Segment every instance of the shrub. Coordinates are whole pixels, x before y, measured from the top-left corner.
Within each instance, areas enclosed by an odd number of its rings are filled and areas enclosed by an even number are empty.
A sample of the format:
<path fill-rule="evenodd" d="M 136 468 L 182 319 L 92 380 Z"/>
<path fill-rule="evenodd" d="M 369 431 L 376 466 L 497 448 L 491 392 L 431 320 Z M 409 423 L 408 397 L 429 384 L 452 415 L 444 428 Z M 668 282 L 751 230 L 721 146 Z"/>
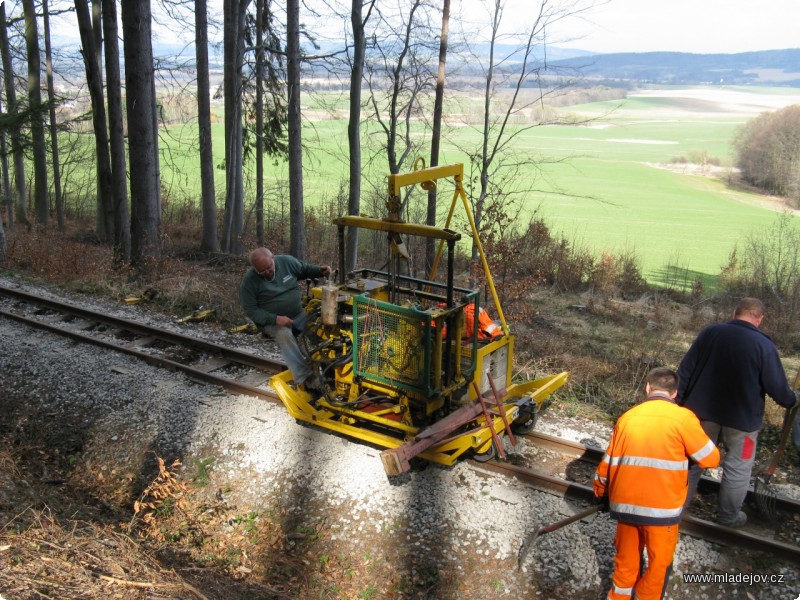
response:
<path fill-rule="evenodd" d="M 770 321 L 770 331 L 778 344 L 783 345 L 797 342 L 789 337 L 797 329 L 800 318 L 800 229 L 790 214 L 784 213 L 779 216 L 771 227 L 749 234 L 732 252 L 720 278 L 720 284 L 723 291 L 735 297 L 752 296 L 760 298 L 768 306 Z"/>

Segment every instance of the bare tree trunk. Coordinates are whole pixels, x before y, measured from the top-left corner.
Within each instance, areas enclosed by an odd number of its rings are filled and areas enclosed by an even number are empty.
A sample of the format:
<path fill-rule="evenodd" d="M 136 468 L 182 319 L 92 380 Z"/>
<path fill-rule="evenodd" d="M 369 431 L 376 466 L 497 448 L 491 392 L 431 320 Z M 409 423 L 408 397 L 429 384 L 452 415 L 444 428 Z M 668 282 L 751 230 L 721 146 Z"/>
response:
<path fill-rule="evenodd" d="M 384 30 L 380 33 L 387 37 L 377 40 L 379 59 L 365 66 L 371 71 L 370 76 L 369 102 L 373 105 L 374 117 L 384 134 L 388 171 L 393 174 L 399 173 L 414 150 L 415 142 L 411 132 L 413 109 L 419 104 L 417 98 L 431 85 L 428 65 L 423 63 L 419 55 L 419 48 L 434 34 L 423 36 L 422 31 L 430 32 L 425 21 L 427 4 L 422 0 L 410 0 L 407 14 L 401 15 L 402 23 L 384 22 Z M 389 81 L 388 91 L 386 84 L 387 77 Z"/>
<path fill-rule="evenodd" d="M 111 166 L 109 161 L 109 169 L 108 182 L 102 182 L 102 176 L 98 171 L 98 190 L 96 220 L 98 231 L 102 239 L 111 241 L 115 238 L 111 227 L 113 223 L 113 187 L 111 183 Z M 97 69 L 100 90 L 104 89 L 103 74 L 102 38 L 101 7 L 101 0 L 91 0 L 91 29 L 94 53 L 94 58 Z M 104 115 L 104 128 L 106 126 Z M 109 135 L 106 130 L 106 138 Z"/>
<path fill-rule="evenodd" d="M 0 216 L 0 258 L 4 258 L 6 254 L 7 250 L 7 242 L 4 228 L 3 227 L 1 215 Z"/>
<path fill-rule="evenodd" d="M 3 226 L 2 211 L 2 203 L 0 203 L 0 258 L 4 258 L 7 251 L 7 243 L 5 231 Z M 7 177 L 8 161 L 5 155 L 6 148 L 5 145 L 4 135 L 1 141 L 2 145 L 2 150 L 3 154 L 2 158 L 3 168 L 3 180 L 5 184 L 7 181 Z"/>
<path fill-rule="evenodd" d="M 6 142 L 5 131 L 3 128 L 0 132 L 0 159 L 2 163 L 3 200 L 0 204 L 0 258 L 4 258 L 7 251 L 7 243 L 5 231 L 3 225 L 3 214 L 2 205 L 8 203 L 9 230 L 13 227 L 13 213 L 10 202 L 10 184 L 8 176 L 8 172 L 9 164 L 7 156 L 7 147 Z M 0 102 L 0 113 L 2 113 L 2 102 Z"/>
<path fill-rule="evenodd" d="M 440 41 L 439 56 L 433 118 L 430 163 L 431 168 L 439 165 L 439 158 L 445 77 L 450 11 L 450 0 L 443 0 L 442 27 Z M 428 198 L 426 223 L 431 226 L 436 226 L 436 188 L 428 190 Z M 434 238 L 427 238 L 426 243 L 426 259 L 425 272 L 430 274 L 435 258 L 435 242 Z"/>
<path fill-rule="evenodd" d="M 351 25 L 353 33 L 353 59 L 351 67 L 348 133 L 349 155 L 349 180 L 348 215 L 360 215 L 361 171 L 362 156 L 361 152 L 360 133 L 362 86 L 366 45 L 365 26 L 374 5 L 374 0 L 370 2 L 366 18 L 363 17 L 363 9 L 362 0 L 351 0 Z M 348 271 L 355 269 L 358 250 L 358 228 L 348 228 L 345 253 L 345 264 Z"/>
<path fill-rule="evenodd" d="M 149 272 L 150 260 L 161 256 L 160 223 L 160 190 L 158 158 L 157 116 L 151 34 L 151 8 L 149 0 L 121 0 L 121 17 L 123 29 L 129 149 L 130 158 L 131 202 L 131 251 L 132 263 L 145 273 Z"/>
<path fill-rule="evenodd" d="M 217 213 L 214 180 L 213 152 L 210 113 L 210 87 L 208 49 L 208 35 L 207 4 L 206 0 L 195 0 L 195 42 L 197 69 L 198 101 L 198 117 L 202 203 L 202 223 L 201 250 L 215 253 L 220 251 L 217 233 Z"/>
<path fill-rule="evenodd" d="M 263 163 L 264 157 L 264 104 L 263 97 L 264 93 L 263 86 L 264 51 L 263 42 L 263 10 L 265 0 L 256 0 L 256 209 L 256 229 L 258 245 L 262 247 L 265 246 L 264 223 L 264 167 Z"/>
<path fill-rule="evenodd" d="M 0 2 L 0 51 L 2 58 L 8 112 L 12 119 L 12 125 L 10 129 L 10 134 L 14 166 L 14 177 L 16 194 L 17 220 L 26 226 L 30 226 L 27 214 L 27 198 L 24 155 L 21 140 L 20 123 L 15 117 L 18 111 L 16 96 L 13 68 L 7 30 L 7 25 L 5 9 L 5 2 Z"/>
<path fill-rule="evenodd" d="M 305 260 L 306 250 L 304 220 L 304 208 L 302 166 L 301 110 L 300 95 L 300 43 L 299 0 L 287 0 L 287 45 L 288 135 L 290 215 L 290 254 L 301 260 Z"/>
<path fill-rule="evenodd" d="M 131 258 L 130 222 L 128 210 L 127 176 L 120 71 L 116 0 L 102 0 L 102 20 L 104 37 L 110 146 L 111 164 L 111 184 L 113 197 L 114 241 L 115 254 L 120 260 L 127 263 Z"/>
<path fill-rule="evenodd" d="M 65 231 L 65 223 L 64 206 L 62 194 L 56 113 L 56 105 L 53 76 L 51 42 L 48 4 L 48 0 L 42 0 L 45 50 L 46 58 L 46 76 L 49 110 L 49 125 L 51 140 L 51 148 L 57 224 L 59 231 Z"/>
<path fill-rule="evenodd" d="M 25 22 L 25 31 L 28 71 L 28 98 L 31 121 L 31 129 L 34 175 L 34 204 L 38 222 L 42 225 L 47 225 L 49 218 L 49 214 L 47 162 L 47 149 L 43 119 L 43 109 L 41 95 L 41 64 L 37 22 L 34 0 L 22 0 Z"/>
<path fill-rule="evenodd" d="M 14 226 L 14 216 L 13 201 L 10 182 L 8 151 L 8 147 L 5 129 L 0 129 L 0 162 L 2 165 L 2 178 L 3 200 L 2 204 L 6 204 L 7 214 L 7 222 L 9 231 L 12 231 Z M 2 111 L 2 95 L 0 92 L 0 114 Z M 2 206 L 0 206 L 0 221 L 2 221 Z M 4 85 L 2 87 L 4 91 Z"/>
<path fill-rule="evenodd" d="M 0 204 L 0 258 L 4 258 L 7 252 L 7 241 L 5 231 L 3 227 L 3 212 L 2 205 L 7 203 L 8 229 L 13 230 L 13 205 L 12 207 L 9 173 L 8 149 L 6 139 L 6 133 L 4 128 L 0 128 L 0 160 L 2 168 L 3 200 Z M 2 94 L 0 94 L 0 113 L 2 113 Z M 5 30 L 5 24 L 0 22 L 0 28 Z"/>
<path fill-rule="evenodd" d="M 243 166 L 242 81 L 242 68 L 244 49 L 245 15 L 249 0 L 224 0 L 224 44 L 225 66 L 224 84 L 225 112 L 226 200 L 222 248 L 224 252 L 240 255 L 244 252 L 242 239 L 243 231 Z"/>
<path fill-rule="evenodd" d="M 82 47 L 82 51 L 92 105 L 92 112 L 97 158 L 98 186 L 98 197 L 97 234 L 102 239 L 108 241 L 113 240 L 114 222 L 111 176 L 111 164 L 109 154 L 109 146 L 105 107 L 100 66 L 95 48 L 95 39 L 87 0 L 74 0 Z"/>

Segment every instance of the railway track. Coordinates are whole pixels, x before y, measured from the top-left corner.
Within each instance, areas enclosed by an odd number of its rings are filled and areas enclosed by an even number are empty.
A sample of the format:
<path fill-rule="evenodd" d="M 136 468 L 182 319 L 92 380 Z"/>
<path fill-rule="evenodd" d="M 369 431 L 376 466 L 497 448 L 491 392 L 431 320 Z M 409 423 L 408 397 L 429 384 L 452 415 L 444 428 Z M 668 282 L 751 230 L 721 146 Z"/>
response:
<path fill-rule="evenodd" d="M 531 444 L 586 463 L 594 469 L 600 461 L 604 453 L 604 449 L 586 445 L 549 435 L 544 433 L 534 431 L 526 435 Z M 779 496 L 775 500 L 775 508 L 779 511 L 790 513 L 800 513 L 800 502 Z M 699 485 L 700 492 L 717 494 L 719 490 L 719 481 L 709 477 L 703 476 Z M 755 502 L 752 491 L 749 491 L 747 498 L 748 503 Z"/>
<path fill-rule="evenodd" d="M 185 373 L 188 377 L 232 391 L 278 402 L 274 393 L 264 386 L 271 376 L 285 368 L 283 363 L 172 331 L 93 311 L 71 304 L 52 300 L 0 285 L 0 316 L 82 342 L 104 347 L 135 356 L 150 364 Z M 769 537 L 719 526 L 712 522 L 687 514 L 682 524 L 682 530 L 691 535 L 719 543 L 768 553 L 800 563 L 800 547 Z M 534 470 L 499 461 L 473 463 L 476 469 L 502 474 L 547 492 L 588 502 L 592 499 L 591 487 L 582 483 L 569 481 Z M 528 436 L 532 444 L 595 466 L 602 457 L 603 450 L 532 431 Z M 777 508 L 783 511 L 800 512 L 800 503 L 779 497 Z M 719 483 L 705 477 L 701 483 L 702 488 L 713 491 Z"/>
<path fill-rule="evenodd" d="M 254 355 L 172 331 L 93 311 L 71 304 L 52 300 L 0 286 L 0 298 L 11 299 L 11 306 L 0 307 L 0 316 L 79 341 L 116 350 L 139 358 L 152 365 L 183 372 L 191 378 L 207 383 L 221 386 L 229 390 L 275 401 L 278 397 L 271 391 L 262 387 L 272 375 L 285 369 L 282 362 Z"/>
<path fill-rule="evenodd" d="M 760 535 L 748 530 L 725 527 L 695 515 L 690 512 L 683 517 L 680 529 L 685 533 L 709 541 L 771 554 L 793 561 L 800 564 L 800 547 L 766 535 Z M 587 503 L 593 502 L 593 491 L 590 484 L 567 480 L 533 469 L 495 460 L 483 463 L 475 463 L 476 468 L 482 468 L 492 472 L 515 478 L 540 490 Z M 604 454 L 604 450 L 534 431 L 526 435 L 530 442 L 540 448 L 544 448 L 579 461 L 585 462 L 593 468 L 598 464 Z M 800 503 L 790 499 L 778 497 L 776 501 L 776 508 L 783 513 L 800 514 Z M 700 492 L 718 493 L 719 481 L 703 476 L 700 486 Z M 752 492 L 748 492 L 747 502 L 753 502 Z M 766 528 L 772 527 L 774 529 L 781 525 L 765 524 Z"/>

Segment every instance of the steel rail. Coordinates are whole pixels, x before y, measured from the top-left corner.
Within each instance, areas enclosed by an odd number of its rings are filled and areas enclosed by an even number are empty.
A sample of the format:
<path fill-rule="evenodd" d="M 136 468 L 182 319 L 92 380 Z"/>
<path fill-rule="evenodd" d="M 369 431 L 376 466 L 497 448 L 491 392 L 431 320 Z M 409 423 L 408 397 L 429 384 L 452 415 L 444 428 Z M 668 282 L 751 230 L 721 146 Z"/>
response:
<path fill-rule="evenodd" d="M 800 564 L 800 547 L 777 540 L 761 536 L 739 529 L 734 529 L 686 514 L 683 518 L 680 527 L 682 532 L 695 537 L 729 546 L 742 547 L 756 551 L 768 553 Z M 567 498 L 592 502 L 594 497 L 592 487 L 564 480 L 533 470 L 498 461 L 479 462 L 470 460 L 472 466 L 478 471 L 487 471 L 514 478 L 538 490 Z"/>
<path fill-rule="evenodd" d="M 589 446 L 576 442 L 534 431 L 524 435 L 538 448 L 544 448 L 594 465 L 598 465 L 604 454 L 604 450 L 593 446 Z M 776 509 L 792 513 L 800 513 L 800 502 L 778 495 L 774 500 Z M 719 493 L 720 481 L 703 475 L 701 479 L 698 488 L 700 492 Z M 753 490 L 748 490 L 745 502 L 754 503 L 755 499 Z"/>
<path fill-rule="evenodd" d="M 87 334 L 84 330 L 69 328 L 70 323 L 61 318 L 55 322 L 23 315 L 0 308 L 0 316 L 23 324 L 82 342 L 105 348 L 109 348 L 138 358 L 152 365 L 184 373 L 192 379 L 219 386 L 234 392 L 251 395 L 277 402 L 277 396 L 271 391 L 213 372 L 227 366 L 242 365 L 267 373 L 277 372 L 286 368 L 283 363 L 232 349 L 185 335 L 98 313 L 69 304 L 64 304 L 0 287 L 0 295 L 7 295 L 31 304 L 37 304 L 59 314 L 77 317 L 94 324 L 103 324 L 118 330 L 125 331 L 141 336 L 141 340 L 121 341 L 110 336 L 101 337 Z M 207 368 L 179 362 L 165 356 L 143 351 L 155 340 L 161 340 L 175 346 L 188 347 L 201 350 L 223 360 L 210 364 Z"/>
<path fill-rule="evenodd" d="M 77 306 L 67 302 L 60 302 L 51 300 L 20 291 L 0 286 L 0 295 L 10 297 L 31 304 L 36 304 L 59 313 L 67 314 L 87 320 L 109 325 L 116 329 L 129 332 L 144 337 L 153 337 L 173 344 L 190 346 L 231 361 L 260 369 L 269 369 L 282 370 L 286 368 L 282 362 L 269 359 L 182 334 L 142 324 L 134 321 L 97 312 Z M 2 314 L 10 318 L 17 318 L 21 316 L 9 311 L 3 310 Z"/>

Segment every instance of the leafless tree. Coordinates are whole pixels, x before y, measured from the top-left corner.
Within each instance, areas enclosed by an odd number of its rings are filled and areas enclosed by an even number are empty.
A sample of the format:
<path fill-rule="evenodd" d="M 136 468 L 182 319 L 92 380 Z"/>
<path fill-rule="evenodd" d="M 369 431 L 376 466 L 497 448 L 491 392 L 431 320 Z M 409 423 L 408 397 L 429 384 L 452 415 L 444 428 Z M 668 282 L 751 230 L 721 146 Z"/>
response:
<path fill-rule="evenodd" d="M 362 170 L 361 133 L 361 109 L 363 76 L 367 43 L 365 27 L 375 5 L 375 0 L 365 3 L 360 0 L 352 0 L 351 11 L 351 25 L 353 40 L 353 46 L 351 64 L 348 132 L 349 164 L 348 215 L 357 215 L 361 213 L 360 203 Z M 358 239 L 358 228 L 349 228 L 347 235 L 345 264 L 348 271 L 355 268 L 357 259 Z"/>
<path fill-rule="evenodd" d="M 110 162 L 108 131 L 106 123 L 106 112 L 101 69 L 96 46 L 96 38 L 87 0 L 74 0 L 88 85 L 92 106 L 92 119 L 96 151 L 98 190 L 96 226 L 98 236 L 102 239 L 109 241 L 113 240 L 114 218 L 111 160 Z"/>
<path fill-rule="evenodd" d="M 49 125 L 55 199 L 57 226 L 60 231 L 64 231 L 65 227 L 64 203 L 62 193 L 58 141 L 58 129 L 56 115 L 56 100 L 53 76 L 53 68 L 48 0 L 42 0 L 43 23 L 46 61 L 46 78 L 49 114 Z"/>
<path fill-rule="evenodd" d="M 517 171 L 523 164 L 530 168 L 536 163 L 531 156 L 514 155 L 512 142 L 528 129 L 550 123 L 546 111 L 535 109 L 544 107 L 545 99 L 572 85 L 572 80 L 558 77 L 553 69 L 549 81 L 545 76 L 549 70 L 546 59 L 547 41 L 546 30 L 557 22 L 587 10 L 590 3 L 580 0 L 539 0 L 522 18 L 519 14 L 507 15 L 518 25 L 514 34 L 503 34 L 501 27 L 505 17 L 505 0 L 488 0 L 486 5 L 489 27 L 488 38 L 477 37 L 470 61 L 480 69 L 483 89 L 483 109 L 479 129 L 481 141 L 477 149 L 464 149 L 471 158 L 471 167 L 478 181 L 477 187 L 469 185 L 469 193 L 476 224 L 480 231 L 487 201 L 503 202 L 509 193 L 507 189 L 501 191 L 502 183 L 508 181 L 507 174 Z M 473 247 L 473 258 L 477 257 L 477 249 Z M 488 56 L 483 50 L 483 46 L 488 46 Z"/>
<path fill-rule="evenodd" d="M 5 10 L 5 2 L 0 2 L 0 52 L 2 56 L 7 109 L 10 117 L 10 134 L 14 168 L 14 177 L 16 196 L 16 215 L 19 222 L 25 225 L 30 225 L 27 214 L 27 199 L 25 169 L 25 160 L 21 135 L 21 120 L 18 115 L 19 109 L 16 97 L 15 79 L 8 33 L 8 23 Z"/>
<path fill-rule="evenodd" d="M 7 250 L 7 243 L 5 231 L 3 224 L 3 213 L 2 206 L 9 197 L 10 187 L 8 175 L 8 169 L 9 165 L 6 154 L 7 149 L 4 128 L 0 132 L 0 157 L 2 160 L 2 174 L 4 197 L 4 201 L 0 203 L 0 258 L 5 257 Z M 13 213 L 9 204 L 9 222 L 13 223 L 12 218 Z M 2 103 L 0 100 L 0 114 L 2 111 Z"/>
<path fill-rule="evenodd" d="M 770 193 L 780 195 L 789 199 L 796 205 L 800 204 L 800 106 L 792 105 L 776 111 L 764 113 L 748 122 L 740 128 L 735 139 L 736 163 L 744 180 Z"/>
<path fill-rule="evenodd" d="M 47 149 L 43 119 L 44 111 L 41 95 L 41 63 L 36 10 L 34 0 L 22 0 L 25 19 L 25 31 L 28 71 L 28 101 L 31 118 L 30 123 L 34 173 L 34 202 L 37 221 L 45 226 L 49 220 L 48 182 L 47 163 Z"/>
<path fill-rule="evenodd" d="M 2 204 L 6 205 L 6 210 L 8 222 L 8 229 L 12 231 L 14 223 L 14 214 L 9 171 L 8 148 L 6 132 L 5 128 L 0 128 L 0 166 L 2 169 L 2 180 L 3 200 L 0 204 L 0 222 L 2 222 Z M 2 90 L 4 87 L 0 80 L 0 113 L 2 113 Z"/>
<path fill-rule="evenodd" d="M 211 130 L 210 87 L 208 48 L 208 21 L 206 0 L 195 0 L 195 46 L 197 69 L 197 93 L 202 205 L 202 224 L 201 249 L 208 252 L 219 252 L 220 247 L 217 232 L 217 218 L 216 197 L 214 181 L 213 148 Z"/>
<path fill-rule="evenodd" d="M 123 31 L 126 87 L 126 105 L 128 124 L 131 206 L 131 253 L 132 263 L 145 272 L 149 269 L 149 259 L 158 258 L 161 254 L 160 223 L 161 204 L 160 199 L 159 160 L 157 126 L 157 114 L 151 32 L 151 6 L 149 0 L 121 0 L 121 18 Z"/>
<path fill-rule="evenodd" d="M 434 46 L 431 42 L 436 36 L 431 33 L 430 18 L 433 9 L 423 0 L 412 0 L 409 5 L 401 4 L 397 13 L 379 12 L 380 22 L 374 35 L 377 58 L 367 63 L 366 74 L 369 92 L 368 101 L 372 109 L 370 117 L 376 120 L 383 133 L 383 146 L 390 173 L 397 173 L 413 159 L 418 146 L 412 133 L 415 121 L 420 112 L 422 92 L 432 87 L 431 58 L 434 54 Z"/>
<path fill-rule="evenodd" d="M 224 0 L 223 6 L 224 18 L 224 54 L 225 60 L 224 75 L 225 134 L 226 195 L 222 245 L 223 252 L 239 255 L 245 251 L 242 240 L 244 220 L 243 158 L 242 87 L 242 70 L 243 66 L 246 13 L 250 0 Z"/>
<path fill-rule="evenodd" d="M 105 57 L 111 165 L 111 182 L 113 198 L 114 246 L 117 257 L 124 262 L 129 262 L 131 258 L 130 222 L 128 211 L 127 177 L 121 85 L 119 61 L 119 50 L 117 24 L 116 0 L 102 0 L 102 20 L 104 36 L 104 51 Z"/>
<path fill-rule="evenodd" d="M 262 142 L 264 135 L 264 92 L 263 88 L 265 53 L 263 34 L 264 8 L 265 0 L 256 0 L 256 14 L 255 27 L 256 37 L 255 62 L 256 84 L 256 104 L 255 108 L 256 118 L 256 211 L 256 234 L 258 246 L 266 246 L 264 232 L 264 146 Z"/>
<path fill-rule="evenodd" d="M 443 105 L 448 44 L 450 11 L 450 0 L 443 0 L 441 33 L 439 47 L 439 57 L 436 84 L 431 139 L 431 151 L 429 165 L 434 167 L 439 165 L 439 159 Z M 428 198 L 426 223 L 432 226 L 436 225 L 437 212 L 436 189 L 428 190 Z M 431 238 L 426 240 L 426 260 L 425 271 L 429 272 L 433 265 L 435 258 L 435 241 Z"/>
<path fill-rule="evenodd" d="M 287 0 L 287 39 L 286 43 L 287 61 L 287 86 L 289 173 L 290 215 L 290 254 L 301 260 L 305 260 L 306 252 L 303 187 L 303 170 L 300 83 L 300 65 L 301 61 L 299 0 Z"/>

